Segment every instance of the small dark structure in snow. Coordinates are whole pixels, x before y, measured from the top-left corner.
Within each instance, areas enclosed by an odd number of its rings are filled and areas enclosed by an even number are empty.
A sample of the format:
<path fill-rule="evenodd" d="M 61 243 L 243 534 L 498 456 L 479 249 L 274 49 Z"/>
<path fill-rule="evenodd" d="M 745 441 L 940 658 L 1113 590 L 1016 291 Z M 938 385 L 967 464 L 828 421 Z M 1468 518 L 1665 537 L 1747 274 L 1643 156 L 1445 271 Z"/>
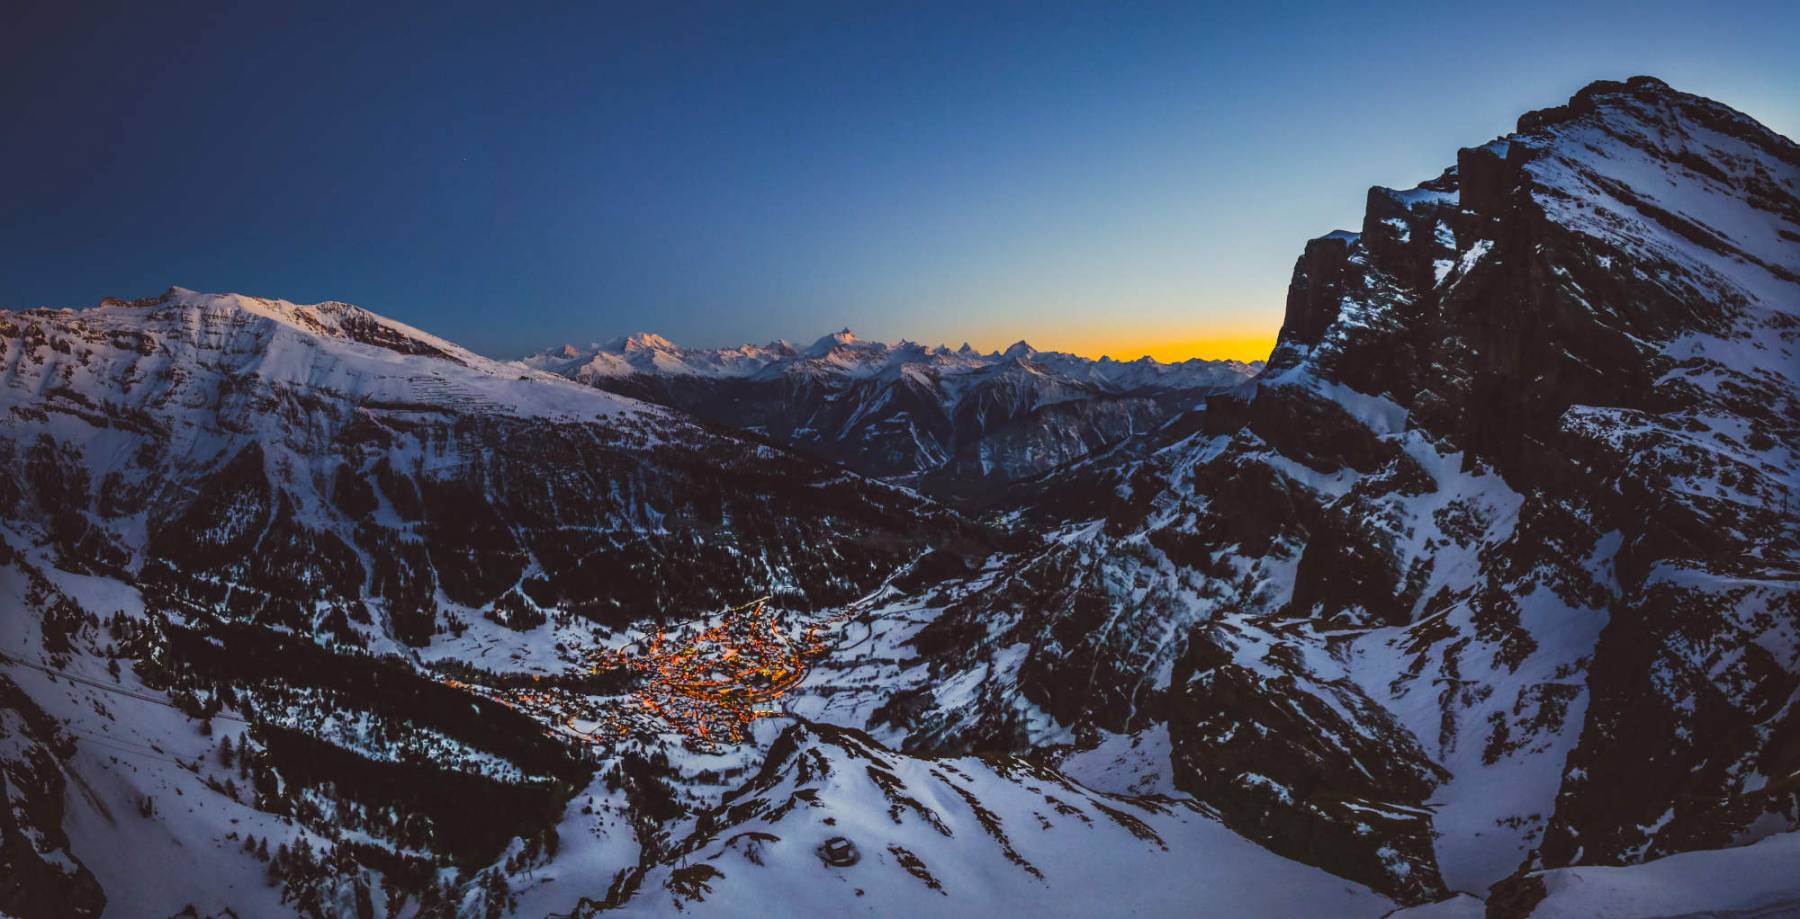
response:
<path fill-rule="evenodd" d="M 856 864 L 860 859 L 859 852 L 851 841 L 843 836 L 829 838 L 818 850 L 821 859 L 828 865 L 839 867 L 844 867 Z"/>

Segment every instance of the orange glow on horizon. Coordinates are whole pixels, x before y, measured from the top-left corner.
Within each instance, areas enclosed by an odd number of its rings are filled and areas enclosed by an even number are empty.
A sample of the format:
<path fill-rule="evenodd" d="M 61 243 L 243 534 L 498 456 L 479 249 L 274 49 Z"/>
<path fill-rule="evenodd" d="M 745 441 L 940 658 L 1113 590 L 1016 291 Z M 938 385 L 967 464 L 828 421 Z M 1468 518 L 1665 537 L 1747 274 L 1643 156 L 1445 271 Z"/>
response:
<path fill-rule="evenodd" d="M 1276 337 L 1268 334 L 1241 336 L 1225 336 L 1167 342 L 1128 349 L 1123 348 L 1108 352 L 1116 359 L 1125 360 L 1145 355 L 1162 362 L 1176 362 L 1196 358 L 1215 360 L 1229 359 L 1249 362 L 1266 360 L 1274 348 Z M 1132 357 L 1124 357 L 1121 353 L 1129 353 Z"/>
<path fill-rule="evenodd" d="M 1227 335 L 1147 343 L 1142 339 L 1133 339 L 1118 343 L 1067 345 L 1047 341 L 1043 345 L 1036 341 L 1030 343 L 1041 350 L 1064 351 L 1095 359 L 1106 355 L 1120 361 L 1129 361 L 1145 356 L 1164 363 L 1183 361 L 1194 358 L 1210 360 L 1234 360 L 1249 362 L 1266 360 L 1273 349 L 1276 340 L 1274 334 Z"/>

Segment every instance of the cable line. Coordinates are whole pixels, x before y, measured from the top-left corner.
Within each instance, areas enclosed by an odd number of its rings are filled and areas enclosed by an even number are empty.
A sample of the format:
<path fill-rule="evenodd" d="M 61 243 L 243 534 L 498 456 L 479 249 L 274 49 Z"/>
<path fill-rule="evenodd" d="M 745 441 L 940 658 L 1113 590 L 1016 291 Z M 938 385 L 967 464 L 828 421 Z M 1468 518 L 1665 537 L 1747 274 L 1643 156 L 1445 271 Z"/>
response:
<path fill-rule="evenodd" d="M 135 699 L 160 705 L 179 711 L 190 717 L 195 717 L 174 703 L 163 699 L 111 685 L 66 671 L 34 664 L 0 652 L 0 664 L 13 664 L 41 672 L 53 676 L 59 676 L 74 682 Z M 208 717 L 245 724 L 255 724 L 249 720 L 220 712 Z"/>

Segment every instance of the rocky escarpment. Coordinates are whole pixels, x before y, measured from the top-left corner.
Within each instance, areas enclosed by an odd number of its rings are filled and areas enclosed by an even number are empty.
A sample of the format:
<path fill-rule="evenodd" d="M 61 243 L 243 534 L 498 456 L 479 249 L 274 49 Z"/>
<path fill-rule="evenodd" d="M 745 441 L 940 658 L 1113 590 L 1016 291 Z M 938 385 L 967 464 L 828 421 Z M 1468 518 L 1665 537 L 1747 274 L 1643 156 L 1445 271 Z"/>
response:
<path fill-rule="evenodd" d="M 1793 144 L 1731 111 L 1643 78 L 1587 87 L 1565 108 L 1521 118 L 1520 133 L 1459 153 L 1457 167 L 1409 192 L 1374 189 L 1360 236 L 1316 241 L 1297 265 L 1289 318 L 1266 386 L 1237 411 L 1247 433 L 1314 470 L 1357 473 L 1336 498 L 1286 523 L 1302 537 L 1285 615 L 1404 626 L 1404 637 L 1388 646 L 1411 657 L 1388 685 L 1403 700 L 1420 674 L 1439 673 L 1440 759 L 1460 733 L 1481 747 L 1483 767 L 1542 750 L 1555 781 L 1521 818 L 1542 827 L 1520 837 L 1520 865 L 1626 861 L 1685 848 L 1724 844 L 1753 824 L 1793 823 L 1793 803 L 1748 777 L 1770 753 L 1771 719 L 1795 690 L 1792 650 L 1794 516 L 1789 508 L 1795 440 L 1795 289 L 1790 271 L 1800 250 L 1779 228 L 1794 223 L 1800 171 Z M 1368 437 L 1394 444 L 1417 437 L 1465 474 L 1490 469 L 1512 507 L 1495 506 L 1493 491 L 1451 499 L 1430 455 L 1349 447 Z M 1293 435 L 1291 394 L 1344 408 L 1300 449 L 1267 436 L 1278 428 Z M 1202 684 L 1222 673 L 1197 635 L 1185 664 Z M 1217 754 L 1196 744 L 1191 782 L 1206 786 Z M 1213 711 L 1205 686 L 1190 685 L 1190 706 L 1173 717 Z M 1353 754 L 1314 771 L 1314 782 L 1369 761 Z M 1526 676 L 1547 654 L 1561 656 L 1538 683 Z M 1338 301 L 1312 295 L 1323 279 L 1342 286 Z M 1556 749 L 1580 728 L 1565 772 Z M 1475 576 L 1462 587 L 1444 577 L 1454 565 Z M 1489 647 L 1478 669 L 1470 651 Z M 1439 860 L 1458 858 L 1440 841 Z"/>
<path fill-rule="evenodd" d="M 1240 412 L 1246 433 L 1315 470 L 1357 474 L 1347 489 L 1286 525 L 1302 537 L 1285 615 L 1400 626 L 1409 663 L 1388 684 L 1398 690 L 1437 670 L 1440 758 L 1460 733 L 1481 747 L 1483 766 L 1544 750 L 1558 790 L 1521 817 L 1542 827 L 1522 837 L 1520 865 L 1613 862 L 1726 843 L 1752 826 L 1793 825 L 1792 793 L 1767 787 L 1760 764 L 1779 757 L 1780 714 L 1795 690 L 1792 474 L 1796 439 L 1794 238 L 1800 177 L 1795 145 L 1723 107 L 1644 79 L 1588 86 L 1566 107 L 1522 117 L 1519 133 L 1459 154 L 1457 167 L 1411 191 L 1373 190 L 1360 236 L 1313 242 L 1297 267 L 1289 317 L 1266 384 Z M 1466 473 L 1490 468 L 1514 508 L 1450 497 L 1429 456 L 1349 446 L 1368 435 L 1390 444 L 1416 438 Z M 1196 676 L 1173 724 L 1214 709 L 1204 684 L 1225 674 L 1197 634 L 1184 667 Z M 1293 436 L 1292 394 L 1346 409 L 1298 446 L 1268 437 L 1277 428 Z M 1196 742 L 1189 781 L 1204 788 L 1217 773 L 1215 750 Z M 1355 753 L 1313 769 L 1314 782 L 1370 763 Z M 1564 771 L 1549 737 L 1580 734 Z M 1554 653 L 1562 658 L 1535 683 L 1531 663 Z M 1273 751 L 1237 765 L 1293 763 Z M 1462 587 L 1444 577 L 1454 565 L 1475 576 Z M 1511 517 L 1510 534 L 1497 540 L 1496 509 Z M 1470 651 L 1486 644 L 1488 657 L 1475 669 Z"/>

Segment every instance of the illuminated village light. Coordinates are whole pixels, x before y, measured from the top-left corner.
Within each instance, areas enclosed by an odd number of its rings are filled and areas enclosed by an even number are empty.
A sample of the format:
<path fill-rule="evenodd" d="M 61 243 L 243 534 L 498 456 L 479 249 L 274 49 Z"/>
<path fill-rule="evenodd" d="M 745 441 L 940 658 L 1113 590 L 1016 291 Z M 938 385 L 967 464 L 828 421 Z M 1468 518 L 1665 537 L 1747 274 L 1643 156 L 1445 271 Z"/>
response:
<path fill-rule="evenodd" d="M 798 642 L 790 640 L 778 617 L 768 614 L 765 597 L 725 611 L 720 621 L 670 648 L 666 633 L 659 630 L 644 653 L 598 650 L 587 653 L 583 666 L 591 675 L 620 668 L 642 675 L 646 682 L 627 703 L 601 702 L 560 687 L 486 689 L 447 679 L 444 684 L 492 698 L 541 722 L 551 733 L 594 745 L 666 728 L 707 743 L 742 743 L 753 721 L 781 714 L 778 701 L 807 675 L 806 661 L 827 651 L 824 632 L 854 616 L 855 606 L 808 625 Z"/>

